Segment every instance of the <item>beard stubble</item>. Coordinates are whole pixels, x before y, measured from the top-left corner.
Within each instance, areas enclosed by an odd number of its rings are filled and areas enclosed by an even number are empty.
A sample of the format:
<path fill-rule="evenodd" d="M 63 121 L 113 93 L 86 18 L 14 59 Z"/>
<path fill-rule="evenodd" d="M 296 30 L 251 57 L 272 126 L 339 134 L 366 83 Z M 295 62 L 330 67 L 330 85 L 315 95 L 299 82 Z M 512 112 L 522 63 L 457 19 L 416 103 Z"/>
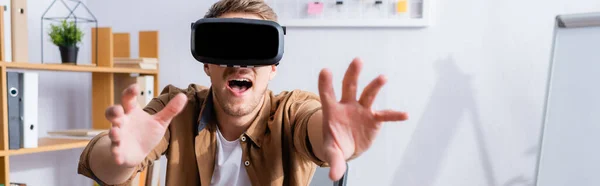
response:
<path fill-rule="evenodd" d="M 214 95 L 217 102 L 225 113 L 232 116 L 243 116 L 248 114 L 252 112 L 258 105 L 261 101 L 267 89 L 266 87 L 257 94 L 250 96 L 249 100 L 243 100 L 243 103 L 238 103 L 233 99 L 228 99 L 229 90 L 226 88 L 226 84 L 225 87 L 221 88 L 218 93 Z M 250 70 L 246 69 L 241 69 L 227 68 L 223 74 L 223 80 L 226 80 L 229 75 L 237 73 L 239 71 L 246 72 Z M 256 87 L 252 86 L 246 91 L 251 91 Z"/>

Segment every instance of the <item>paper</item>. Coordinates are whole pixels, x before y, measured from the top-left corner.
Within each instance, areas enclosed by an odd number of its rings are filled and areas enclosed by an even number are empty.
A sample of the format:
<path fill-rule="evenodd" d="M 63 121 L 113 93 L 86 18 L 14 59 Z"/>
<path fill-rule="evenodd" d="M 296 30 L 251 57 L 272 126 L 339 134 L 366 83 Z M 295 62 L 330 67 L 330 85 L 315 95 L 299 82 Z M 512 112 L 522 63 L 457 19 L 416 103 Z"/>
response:
<path fill-rule="evenodd" d="M 323 4 L 319 2 L 312 2 L 314 3 L 309 3 L 308 6 L 308 13 L 309 15 L 320 14 L 323 10 Z"/>
<path fill-rule="evenodd" d="M 397 2 L 396 11 L 399 13 L 403 13 L 407 12 L 407 0 L 400 0 Z"/>

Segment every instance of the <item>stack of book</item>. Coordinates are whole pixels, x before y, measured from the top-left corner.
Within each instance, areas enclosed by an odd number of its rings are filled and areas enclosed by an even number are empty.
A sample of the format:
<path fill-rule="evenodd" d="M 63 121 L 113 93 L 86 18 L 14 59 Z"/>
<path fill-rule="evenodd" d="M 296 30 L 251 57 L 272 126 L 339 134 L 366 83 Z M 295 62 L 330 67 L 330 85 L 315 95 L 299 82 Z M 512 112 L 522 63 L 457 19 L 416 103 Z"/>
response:
<path fill-rule="evenodd" d="M 156 58 L 132 58 L 116 57 L 113 59 L 114 65 L 115 67 L 134 68 L 145 69 L 154 70 L 158 68 L 158 59 Z"/>

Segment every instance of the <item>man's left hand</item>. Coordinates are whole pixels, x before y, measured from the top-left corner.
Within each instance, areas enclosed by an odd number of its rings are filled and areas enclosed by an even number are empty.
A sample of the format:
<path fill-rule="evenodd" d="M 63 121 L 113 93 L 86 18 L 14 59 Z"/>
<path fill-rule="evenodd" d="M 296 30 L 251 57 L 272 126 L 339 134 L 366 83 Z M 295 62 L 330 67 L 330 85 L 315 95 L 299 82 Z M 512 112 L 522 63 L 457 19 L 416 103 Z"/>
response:
<path fill-rule="evenodd" d="M 362 61 L 356 57 L 352 62 L 347 70 L 343 79 L 342 96 L 339 102 L 336 99 L 332 84 L 332 76 L 330 71 L 326 69 L 322 70 L 319 77 L 319 93 L 322 105 L 323 123 L 322 128 L 324 144 L 323 150 L 325 161 L 329 163 L 330 167 L 329 177 L 333 180 L 340 180 L 346 169 L 346 162 L 349 158 L 358 156 L 370 147 L 381 127 L 383 122 L 392 121 L 403 121 L 408 119 L 407 113 L 391 110 L 386 110 L 374 111 L 371 107 L 380 89 L 386 82 L 385 76 L 381 75 L 372 81 L 366 86 L 358 100 L 356 99 L 358 77 L 362 67 Z"/>

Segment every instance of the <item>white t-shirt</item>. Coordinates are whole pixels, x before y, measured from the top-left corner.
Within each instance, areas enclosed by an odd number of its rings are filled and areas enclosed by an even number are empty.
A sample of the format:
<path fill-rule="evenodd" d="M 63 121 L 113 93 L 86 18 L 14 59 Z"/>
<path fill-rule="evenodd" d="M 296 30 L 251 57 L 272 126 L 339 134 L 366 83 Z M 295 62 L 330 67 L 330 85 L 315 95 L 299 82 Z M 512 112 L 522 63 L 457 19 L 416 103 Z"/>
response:
<path fill-rule="evenodd" d="M 211 180 L 211 185 L 226 186 L 251 186 L 251 183 L 246 172 L 245 168 L 242 163 L 242 149 L 238 138 L 234 141 L 227 141 L 222 135 L 220 131 L 217 126 L 217 151 L 214 170 L 213 176 Z"/>

